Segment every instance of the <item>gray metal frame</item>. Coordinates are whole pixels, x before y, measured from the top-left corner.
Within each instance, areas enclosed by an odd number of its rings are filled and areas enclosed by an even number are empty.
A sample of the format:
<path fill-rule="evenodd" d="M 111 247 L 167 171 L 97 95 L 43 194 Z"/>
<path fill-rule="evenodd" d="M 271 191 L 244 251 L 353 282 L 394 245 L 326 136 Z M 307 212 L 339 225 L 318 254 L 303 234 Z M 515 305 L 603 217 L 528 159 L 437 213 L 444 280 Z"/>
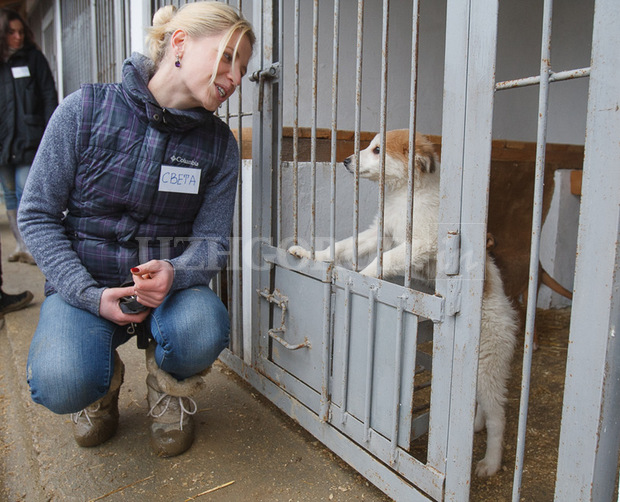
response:
<path fill-rule="evenodd" d="M 438 284 L 439 296 L 360 276 L 356 273 L 324 263 L 299 263 L 276 246 L 280 204 L 280 180 L 278 109 L 279 88 L 277 79 L 267 85 L 259 74 L 256 79 L 260 87 L 254 120 L 254 159 L 263 169 L 253 168 L 253 242 L 254 285 L 257 292 L 252 310 L 253 328 L 251 347 L 244 345 L 243 360 L 227 351 L 223 359 L 289 414 L 394 498 L 412 500 L 440 499 L 467 492 L 471 454 L 479 324 L 485 245 L 486 199 L 473 201 L 462 198 L 462 184 L 488 183 L 489 164 L 468 155 L 464 145 L 476 143 L 476 148 L 490 151 L 490 118 L 494 88 L 494 30 L 484 29 L 489 56 L 454 68 L 462 74 L 454 79 L 464 84 L 451 112 L 463 112 L 463 123 L 481 120 L 480 112 L 487 117 L 488 131 L 472 127 L 466 139 L 461 130 L 444 132 L 445 139 L 455 133 L 454 149 L 445 151 L 443 172 L 446 180 L 460 179 L 463 171 L 469 174 L 459 183 L 442 183 L 442 194 L 451 204 L 441 212 L 448 221 L 460 221 L 453 215 L 471 214 L 463 227 L 440 229 L 450 235 L 462 235 L 462 245 L 469 251 L 462 255 L 463 265 Z M 415 362 L 402 363 L 402 352 L 414 353 L 419 330 L 414 327 L 423 318 L 434 322 L 434 366 L 449 370 L 433 372 L 427 460 L 423 463 L 407 453 L 400 445 L 408 445 L 412 426 L 410 414 L 397 412 L 408 407 L 406 397 L 412 394 Z M 277 61 L 279 5 L 266 1 L 254 22 L 261 44 L 260 71 L 267 72 Z M 496 26 L 491 21 L 498 5 L 492 1 L 476 8 L 462 2 L 451 11 L 449 23 L 463 25 L 461 6 L 474 27 Z M 312 200 L 316 200 L 316 171 L 321 166 L 316 160 L 316 123 L 313 119 L 313 143 L 310 163 Z M 463 372 L 465 385 L 457 390 L 451 378 L 454 352 L 459 351 Z M 460 50 L 453 58 L 460 61 L 463 47 L 468 52 L 469 25 L 452 43 Z M 486 88 L 467 92 L 467 78 L 487 80 Z M 352 364 L 366 376 L 359 382 L 348 380 Z M 391 370 L 381 386 L 380 378 L 385 369 L 378 361 L 389 360 Z M 351 310 L 368 310 L 368 320 L 351 315 Z M 464 283 L 467 288 L 470 305 L 460 299 Z M 349 353 L 365 354 L 361 367 Z M 395 390 L 386 400 L 380 393 L 387 386 Z M 311 216 L 311 245 L 314 249 L 315 222 Z M 457 485 L 452 489 L 445 474 L 450 472 Z M 451 408 L 470 410 L 464 415 L 451 413 Z M 375 324 L 380 316 L 383 329 L 377 332 Z M 312 104 L 316 111 L 316 87 Z M 387 347 L 391 350 L 377 351 L 377 347 Z M 383 28 L 385 44 L 387 21 Z M 317 64 L 316 48 L 312 60 Z M 349 335 L 356 328 L 356 338 Z M 263 166 L 274 166 L 273 172 Z M 459 341 L 454 337 L 459 328 Z M 336 168 L 332 157 L 331 170 Z"/>
<path fill-rule="evenodd" d="M 447 300 L 446 320 L 440 328 L 453 334 L 454 345 L 446 347 L 452 363 L 445 365 L 449 372 L 445 378 L 460 377 L 452 379 L 450 399 L 439 412 L 447 417 L 448 436 L 446 478 L 446 500 L 462 500 L 467 498 L 471 467 L 478 349 L 484 272 L 487 210 L 488 198 L 473 195 L 488 192 L 490 164 L 497 14 L 498 1 L 453 0 L 448 2 L 447 12 L 445 77 L 444 82 L 444 113 L 442 137 L 442 167 L 437 292 Z M 448 253 L 455 249 L 448 241 L 460 235 L 460 256 L 456 260 Z M 448 271 L 444 264 L 455 262 L 459 263 L 458 270 Z"/>
<path fill-rule="evenodd" d="M 549 52 L 552 3 L 546 0 L 540 75 L 495 83 L 498 0 L 448 0 L 444 82 L 442 170 L 438 270 L 435 295 L 409 288 L 411 277 L 405 277 L 405 287 L 361 277 L 356 273 L 327 263 L 298 261 L 286 254 L 282 235 L 284 177 L 293 179 L 293 242 L 301 238 L 298 191 L 304 173 L 310 173 L 309 247 L 314 254 L 317 244 L 315 211 L 318 192 L 330 194 L 330 248 L 335 241 L 335 134 L 337 130 L 338 46 L 332 52 L 332 158 L 328 164 L 316 161 L 317 86 L 312 86 L 311 162 L 300 162 L 298 114 L 293 123 L 293 162 L 281 162 L 282 89 L 280 83 L 281 1 L 263 0 L 253 17 L 261 51 L 257 62 L 253 146 L 251 253 L 246 253 L 244 279 L 252 278 L 252 291 L 244 290 L 244 308 L 252 306 L 244 316 L 243 351 L 226 351 L 223 360 L 352 466 L 396 500 L 467 500 L 469 496 L 478 347 L 487 215 L 487 190 L 489 177 L 494 92 L 529 85 L 540 85 L 535 207 L 540 206 L 546 137 L 548 84 L 571 78 L 599 76 L 598 85 L 591 86 L 586 151 L 584 202 L 580 227 L 580 245 L 560 455 L 555 499 L 606 500 L 616 481 L 619 430 L 611 417 L 618 408 L 615 326 L 618 320 L 618 231 L 618 197 L 620 186 L 614 162 L 618 157 L 618 60 L 610 48 L 617 47 L 618 10 L 611 0 L 598 0 L 592 67 L 552 72 Z M 405 376 L 412 368 L 403 365 L 402 354 L 428 335 L 417 321 L 430 318 L 434 348 L 432 385 L 427 460 L 423 464 L 402 450 L 416 424 L 404 421 L 398 411 L 412 404 L 402 400 L 414 383 Z M 526 334 L 521 416 L 513 499 L 519 500 L 528 399 L 541 215 L 538 207 L 533 218 L 532 268 Z M 375 350 L 387 330 L 394 346 L 388 379 L 379 380 L 374 365 L 387 355 Z M 386 423 L 375 421 L 376 388 L 393 383 Z M 299 0 L 295 11 L 293 103 L 299 104 Z M 598 275 L 607 279 L 610 303 L 602 300 L 589 268 L 590 263 L 602 263 Z M 601 336 L 595 340 L 577 336 L 590 324 L 596 303 Z M 313 3 L 312 76 L 316 80 L 318 2 Z M 363 0 L 358 2 L 358 61 L 362 56 Z M 353 200 L 354 234 L 359 233 L 359 178 Z M 392 328 L 375 331 L 378 316 L 393 319 Z M 415 97 L 417 48 L 412 57 L 411 95 Z M 590 413 L 582 412 L 583 388 L 601 389 L 588 393 Z M 337 40 L 340 2 L 334 1 L 334 35 Z M 585 448 L 592 453 L 586 470 L 577 453 Z M 361 99 L 361 70 L 358 64 L 356 91 L 358 112 Z M 362 327 L 351 312 L 362 309 L 368 313 Z M 390 18 L 384 1 L 383 44 Z M 608 171 L 588 177 L 588 165 Z M 385 88 L 382 84 L 382 118 L 386 115 Z M 362 382 L 349 383 L 350 375 L 362 373 Z M 597 363 L 584 365 L 584 352 Z M 359 146 L 359 113 L 354 139 Z M 320 172 L 328 173 L 323 186 L 318 181 Z M 604 223 L 593 214 L 609 214 Z M 592 242 L 607 243 L 591 251 Z M 415 102 L 412 98 L 411 116 L 415 116 Z M 414 49 L 417 34 L 414 22 Z"/>

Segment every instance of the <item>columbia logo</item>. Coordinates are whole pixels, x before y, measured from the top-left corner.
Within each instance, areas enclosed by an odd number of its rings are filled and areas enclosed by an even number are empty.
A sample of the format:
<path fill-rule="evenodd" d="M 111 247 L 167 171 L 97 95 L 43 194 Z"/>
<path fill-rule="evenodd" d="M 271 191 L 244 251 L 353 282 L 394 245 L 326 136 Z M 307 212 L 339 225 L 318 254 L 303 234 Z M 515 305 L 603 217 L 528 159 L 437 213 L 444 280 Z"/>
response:
<path fill-rule="evenodd" d="M 176 156 L 172 156 L 171 159 L 172 162 L 176 162 L 197 167 L 199 166 L 198 162 L 194 160 L 188 160 L 184 158 Z"/>

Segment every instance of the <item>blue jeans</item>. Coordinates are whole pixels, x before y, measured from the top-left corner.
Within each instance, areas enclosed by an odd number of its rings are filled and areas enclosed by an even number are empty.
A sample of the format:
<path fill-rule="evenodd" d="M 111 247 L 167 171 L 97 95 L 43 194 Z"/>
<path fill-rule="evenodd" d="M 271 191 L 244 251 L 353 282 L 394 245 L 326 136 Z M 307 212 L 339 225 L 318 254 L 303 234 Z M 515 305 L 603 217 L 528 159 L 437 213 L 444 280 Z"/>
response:
<path fill-rule="evenodd" d="M 5 205 L 7 210 L 17 210 L 30 169 L 30 164 L 16 166 L 10 165 L 4 165 L 0 166 L 0 181 L 4 193 Z"/>
<path fill-rule="evenodd" d="M 39 322 L 30 347 L 27 366 L 27 377 L 33 401 L 59 414 L 78 412 L 107 394 L 113 372 L 114 350 L 130 339 L 127 329 L 81 309 L 69 305 L 56 293 L 45 299 L 41 307 Z M 171 293 L 146 321 L 150 323 L 152 335 L 156 343 L 155 359 L 159 367 L 179 380 L 192 376 L 208 368 L 228 344 L 230 327 L 228 312 L 222 302 L 208 286 L 195 286 L 187 289 Z"/>

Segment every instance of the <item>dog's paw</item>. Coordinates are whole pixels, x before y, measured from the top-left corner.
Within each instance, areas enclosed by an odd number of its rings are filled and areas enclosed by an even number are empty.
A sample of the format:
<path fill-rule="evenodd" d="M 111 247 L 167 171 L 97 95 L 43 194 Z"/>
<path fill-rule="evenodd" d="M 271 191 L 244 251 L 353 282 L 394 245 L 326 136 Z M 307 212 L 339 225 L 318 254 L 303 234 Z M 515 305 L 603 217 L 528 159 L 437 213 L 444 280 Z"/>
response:
<path fill-rule="evenodd" d="M 288 253 L 298 258 L 310 258 L 310 252 L 304 248 L 300 246 L 296 245 L 297 246 L 292 246 L 288 249 Z"/>
<path fill-rule="evenodd" d="M 489 477 L 493 475 L 500 469 L 501 465 L 501 461 L 494 461 L 490 460 L 485 457 L 477 464 L 475 472 L 476 476 L 481 477 Z"/>

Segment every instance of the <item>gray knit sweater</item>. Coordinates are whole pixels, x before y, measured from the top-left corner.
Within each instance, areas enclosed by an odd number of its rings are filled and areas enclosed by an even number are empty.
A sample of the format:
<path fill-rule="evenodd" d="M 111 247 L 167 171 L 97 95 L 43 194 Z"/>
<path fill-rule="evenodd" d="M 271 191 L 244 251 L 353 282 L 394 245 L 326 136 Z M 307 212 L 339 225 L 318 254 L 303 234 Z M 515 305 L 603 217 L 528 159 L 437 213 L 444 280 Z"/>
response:
<path fill-rule="evenodd" d="M 75 175 L 79 159 L 77 149 L 77 135 L 81 121 L 81 90 L 66 97 L 51 118 L 31 169 L 20 204 L 18 219 L 20 230 L 27 245 L 50 285 L 67 303 L 98 315 L 101 295 L 105 288 L 98 284 L 83 265 L 67 237 L 63 219 L 70 193 L 73 188 Z M 218 200 L 207 192 L 201 210 L 193 225 L 192 236 L 197 238 L 182 255 L 169 261 L 173 265 L 175 272 L 172 290 L 184 289 L 199 284 L 207 284 L 215 273 L 212 269 L 195 267 L 196 261 L 211 262 L 209 245 L 215 235 L 226 243 L 230 233 L 235 193 L 221 194 Z M 223 170 L 237 172 L 239 160 L 238 146 L 231 132 L 226 155 L 226 165 L 222 166 Z M 143 56 L 134 55 L 132 61 L 141 71 L 147 83 L 151 69 Z M 224 254 L 229 250 L 226 245 L 217 251 Z"/>

